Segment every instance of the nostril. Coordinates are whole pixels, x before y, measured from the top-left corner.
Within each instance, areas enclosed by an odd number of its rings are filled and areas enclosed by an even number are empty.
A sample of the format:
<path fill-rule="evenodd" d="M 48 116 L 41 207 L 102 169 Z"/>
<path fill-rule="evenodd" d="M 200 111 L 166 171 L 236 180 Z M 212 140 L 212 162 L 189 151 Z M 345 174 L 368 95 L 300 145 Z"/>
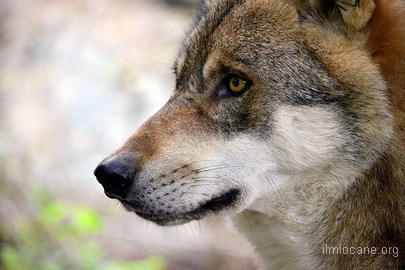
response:
<path fill-rule="evenodd" d="M 104 165 L 98 165 L 94 172 L 94 174 L 99 182 L 101 183 L 102 179 L 103 179 L 105 174 L 106 174 L 106 170 Z"/>
<path fill-rule="evenodd" d="M 110 174 L 112 175 L 109 175 L 108 187 L 111 188 L 119 188 L 127 186 L 130 184 L 130 179 L 122 175 L 114 173 Z"/>
<path fill-rule="evenodd" d="M 114 161 L 100 163 L 98 167 L 95 169 L 94 174 L 100 184 L 104 187 L 106 194 L 110 197 L 116 197 L 125 198 L 133 181 L 136 170 L 134 166 L 123 163 L 119 161 L 113 160 Z"/>

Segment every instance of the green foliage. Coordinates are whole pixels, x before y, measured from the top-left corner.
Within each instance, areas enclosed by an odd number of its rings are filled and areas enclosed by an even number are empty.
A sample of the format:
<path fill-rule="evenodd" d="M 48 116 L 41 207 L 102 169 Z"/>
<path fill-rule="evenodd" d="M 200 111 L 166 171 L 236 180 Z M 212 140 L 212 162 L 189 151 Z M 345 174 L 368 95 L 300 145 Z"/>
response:
<path fill-rule="evenodd" d="M 7 246 L 6 246 L 2 248 L 1 253 L 2 264 L 5 268 L 6 269 L 19 269 L 23 270 L 28 269 L 21 261 L 19 251 L 11 247 Z"/>
<path fill-rule="evenodd" d="M 16 237 L 9 243 L 2 245 L 0 251 L 0 270 L 64 270 L 68 269 L 77 270 L 91 270 L 95 269 L 106 270 L 164 270 L 166 263 L 164 259 L 159 257 L 151 257 L 141 261 L 130 262 L 120 261 L 105 261 L 103 251 L 93 237 L 102 231 L 102 217 L 94 210 L 88 207 L 82 206 L 76 206 L 69 203 L 52 199 L 46 192 L 41 191 L 34 193 L 34 197 L 39 209 L 37 213 L 30 218 L 21 220 L 15 222 Z"/>
<path fill-rule="evenodd" d="M 44 206 L 38 217 L 38 221 L 44 226 L 50 228 L 56 238 L 70 237 L 96 233 L 100 232 L 102 225 L 101 217 L 95 211 L 88 207 L 78 206 L 74 207 L 63 202 L 58 201 L 50 203 Z"/>
<path fill-rule="evenodd" d="M 95 213 L 92 209 L 85 207 L 78 207 L 75 212 L 73 217 L 73 221 L 75 225 L 81 232 L 86 233 L 95 233 L 100 231 L 101 227 L 101 219 L 99 215 Z"/>

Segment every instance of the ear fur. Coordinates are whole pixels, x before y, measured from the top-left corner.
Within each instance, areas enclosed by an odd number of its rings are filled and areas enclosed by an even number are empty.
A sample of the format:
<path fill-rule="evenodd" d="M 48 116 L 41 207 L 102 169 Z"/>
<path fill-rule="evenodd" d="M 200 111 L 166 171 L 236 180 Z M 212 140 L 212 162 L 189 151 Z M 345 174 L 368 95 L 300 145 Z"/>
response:
<path fill-rule="evenodd" d="M 374 13 L 375 8 L 375 4 L 373 0 L 336 0 L 335 3 L 339 10 L 343 20 L 347 27 L 349 31 L 354 33 L 363 29 L 368 23 L 371 19 Z"/>
<path fill-rule="evenodd" d="M 217 0 L 200 0 L 199 3 L 199 5 L 200 9 L 204 10 L 208 10 L 212 9 L 217 5 L 219 1 Z"/>
<path fill-rule="evenodd" d="M 366 28 L 372 17 L 374 13 L 375 7 L 374 0 L 306 0 L 306 5 L 309 6 L 312 10 L 321 15 L 321 17 L 327 19 L 338 29 L 344 32 L 350 36 L 352 36 Z"/>
<path fill-rule="evenodd" d="M 196 6 L 197 12 L 196 21 L 198 21 L 203 15 L 207 13 L 207 11 L 212 10 L 217 4 L 218 0 L 199 0 L 201 1 L 196 1 Z"/>

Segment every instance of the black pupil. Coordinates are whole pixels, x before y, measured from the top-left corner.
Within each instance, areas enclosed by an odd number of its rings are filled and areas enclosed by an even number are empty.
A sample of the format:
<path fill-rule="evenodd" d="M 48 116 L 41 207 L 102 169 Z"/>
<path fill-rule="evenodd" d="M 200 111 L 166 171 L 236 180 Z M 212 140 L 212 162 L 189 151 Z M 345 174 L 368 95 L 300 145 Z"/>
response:
<path fill-rule="evenodd" d="M 238 78 L 234 78 L 232 81 L 232 85 L 236 87 L 238 87 L 240 84 L 240 80 Z"/>

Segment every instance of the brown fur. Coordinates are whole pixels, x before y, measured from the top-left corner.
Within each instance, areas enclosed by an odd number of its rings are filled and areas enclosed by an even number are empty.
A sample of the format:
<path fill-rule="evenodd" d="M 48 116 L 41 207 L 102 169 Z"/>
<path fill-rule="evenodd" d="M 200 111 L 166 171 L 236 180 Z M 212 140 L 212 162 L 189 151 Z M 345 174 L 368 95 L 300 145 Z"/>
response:
<path fill-rule="evenodd" d="M 392 1 L 376 0 L 375 12 L 366 30 L 367 35 L 365 44 L 359 41 L 357 46 L 365 46 L 372 56 L 373 60 L 377 63 L 388 85 L 387 93 L 391 104 L 391 111 L 394 117 L 394 135 L 390 146 L 384 155 L 363 178 L 358 180 L 345 194 L 340 200 L 332 203 L 329 210 L 321 221 L 314 226 L 314 232 L 324 224 L 331 224 L 327 228 L 327 232 L 318 239 L 318 244 L 327 243 L 331 246 L 340 246 L 353 247 L 364 246 L 381 248 L 382 247 L 399 247 L 399 259 L 391 256 L 377 255 L 355 255 L 323 256 L 329 269 L 347 269 L 405 269 L 405 124 L 405 9 L 403 1 Z M 336 38 L 332 41 L 334 45 L 326 45 L 325 47 L 338 49 L 342 45 L 345 51 L 337 56 L 335 51 L 331 53 L 331 59 L 323 59 L 331 64 L 330 71 L 344 71 L 345 76 L 351 73 L 349 80 L 361 81 L 363 78 L 356 78 L 355 70 L 359 68 L 359 55 L 356 56 L 347 51 L 348 46 L 339 44 L 347 42 Z M 335 67 L 334 57 L 348 58 L 341 62 L 346 67 Z M 312 44 L 324 44 L 325 37 L 321 36 L 317 32 L 311 41 L 318 38 L 323 40 Z M 345 81 L 348 77 L 342 78 L 339 73 L 334 75 L 341 81 Z M 325 52 L 325 48 L 315 48 Z M 363 83 L 359 85 L 368 85 Z"/>
<path fill-rule="evenodd" d="M 193 103 L 189 101 L 184 102 L 172 107 L 167 106 L 163 108 L 152 118 L 139 128 L 136 136 L 129 138 L 121 148 L 116 151 L 115 155 L 119 155 L 123 153 L 142 153 L 142 155 L 133 155 L 133 162 L 137 164 L 137 168 L 141 170 L 145 163 L 150 163 L 154 161 L 156 157 L 162 158 L 165 154 L 165 151 L 173 150 L 179 146 L 178 142 L 174 142 L 171 138 L 178 136 L 185 132 L 197 132 L 197 134 L 209 130 L 215 131 L 215 128 L 211 125 L 209 121 L 204 121 L 204 112 L 197 107 L 193 106 Z"/>
<path fill-rule="evenodd" d="M 405 263 L 405 113 L 405 7 L 403 1 L 392 1 L 376 0 L 376 7 L 374 15 L 370 23 L 368 36 L 365 46 L 379 66 L 388 86 L 387 92 L 391 103 L 391 110 L 394 117 L 394 135 L 389 149 L 367 174 L 349 189 L 341 199 L 333 204 L 322 222 L 335 225 L 328 228 L 330 236 L 326 239 L 321 239 L 322 243 L 328 243 L 332 246 L 352 246 L 399 247 L 399 259 L 391 256 L 377 255 L 343 255 L 334 257 L 324 256 L 329 265 L 335 265 L 336 269 L 405 269 Z M 341 209 L 345 209 L 342 213 Z"/>
<path fill-rule="evenodd" d="M 395 110 L 400 112 L 395 112 L 397 121 L 404 121 L 405 103 L 405 27 L 405 2 L 398 0 L 376 0 L 376 9 L 370 25 L 370 30 L 366 45 L 367 49 L 372 55 L 373 59 L 377 62 L 389 86 L 388 93 L 392 106 Z M 400 125 L 405 126 L 404 122 Z"/>
<path fill-rule="evenodd" d="M 264 197 L 256 197 L 251 205 L 247 205 L 243 213 L 250 218 L 249 227 L 243 231 L 259 247 L 281 247 L 297 252 L 289 257 L 299 264 L 322 269 L 350 270 L 383 269 L 405 269 L 405 2 L 401 0 L 240 0 L 230 1 L 208 0 L 183 45 L 176 67 L 176 90 L 167 104 L 138 130 L 110 160 L 123 155 L 131 156 L 131 161 L 141 173 L 124 204 L 129 209 L 161 225 L 176 224 L 204 217 L 208 213 L 221 211 L 237 204 L 216 209 L 212 206 L 230 186 L 255 188 L 236 177 L 231 179 L 218 177 L 214 185 L 199 197 L 187 195 L 187 184 L 196 182 L 203 171 L 194 159 L 205 157 L 205 152 L 211 152 L 211 157 L 217 157 L 218 153 L 249 155 L 254 160 L 257 149 L 237 145 L 242 151 L 226 148 L 229 141 L 247 134 L 251 142 L 273 141 L 267 145 L 274 152 L 264 152 L 282 164 L 284 170 L 308 182 L 286 183 L 285 190 L 287 207 L 279 203 L 267 205 L 277 199 L 272 197 L 255 208 L 249 208 Z M 284 125 L 281 132 L 274 127 L 275 114 L 281 111 L 280 104 L 307 110 L 306 121 L 322 119 L 319 130 L 339 127 L 334 136 L 343 138 L 348 145 L 329 151 L 325 161 L 315 165 L 304 158 L 299 159 L 302 150 L 320 160 L 323 156 L 317 148 L 335 139 L 301 127 L 304 134 L 314 135 L 306 149 L 298 145 L 292 155 L 284 144 L 282 131 L 291 134 L 300 129 L 299 115 L 295 115 L 297 127 Z M 325 243 L 329 246 L 360 247 L 399 247 L 398 257 L 387 255 L 323 255 L 320 250 Z M 227 76 L 235 74 L 254 83 L 245 94 L 235 97 L 225 90 Z M 262 258 L 268 258 L 266 267 L 271 267 L 272 260 L 281 269 L 289 264 L 288 260 L 277 261 L 277 248 L 271 254 L 261 253 Z M 288 236 L 299 235 L 295 244 L 278 243 L 277 227 Z M 333 110 L 330 114 L 339 118 L 323 118 L 307 111 L 326 108 Z M 266 231 L 269 224 L 276 227 L 273 233 L 259 235 L 258 230 Z M 302 253 L 308 256 L 300 261 L 299 255 L 304 245 L 310 250 Z M 274 207 L 267 216 L 261 205 Z M 213 168 L 228 169 L 221 160 Z M 208 203 L 210 208 L 200 211 Z M 289 121 L 279 116 L 279 121 Z M 182 186 L 186 192 L 179 192 Z"/>

